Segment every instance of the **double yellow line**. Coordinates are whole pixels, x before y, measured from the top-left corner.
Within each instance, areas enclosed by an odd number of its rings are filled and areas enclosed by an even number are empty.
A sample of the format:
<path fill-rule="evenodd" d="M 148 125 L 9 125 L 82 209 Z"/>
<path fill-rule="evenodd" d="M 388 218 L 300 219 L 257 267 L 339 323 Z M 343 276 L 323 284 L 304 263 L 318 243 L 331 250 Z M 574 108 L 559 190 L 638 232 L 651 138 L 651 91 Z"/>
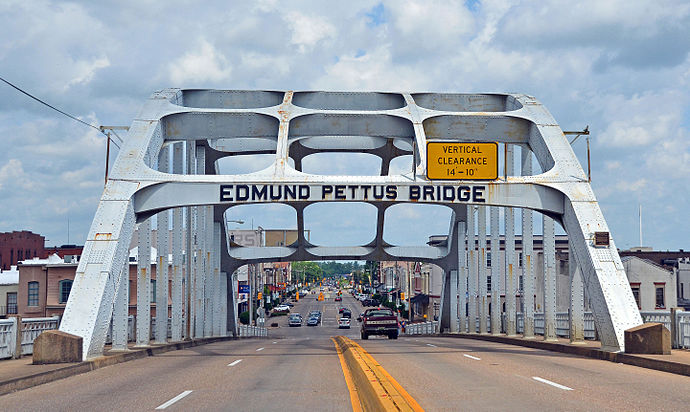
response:
<path fill-rule="evenodd" d="M 424 411 L 421 407 L 383 367 L 368 353 L 359 345 L 347 337 L 339 336 L 333 338 L 349 391 L 354 412 L 365 411 Z"/>

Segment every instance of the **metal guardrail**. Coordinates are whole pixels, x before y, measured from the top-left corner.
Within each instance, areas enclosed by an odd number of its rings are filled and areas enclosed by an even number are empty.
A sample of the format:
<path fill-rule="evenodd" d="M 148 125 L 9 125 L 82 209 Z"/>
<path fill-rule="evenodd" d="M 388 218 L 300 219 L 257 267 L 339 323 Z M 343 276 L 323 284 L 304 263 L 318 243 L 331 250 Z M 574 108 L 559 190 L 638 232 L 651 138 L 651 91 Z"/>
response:
<path fill-rule="evenodd" d="M 433 334 L 438 333 L 438 329 L 439 321 L 429 321 L 425 322 L 406 324 L 405 327 L 405 335 L 416 335 Z"/>
<path fill-rule="evenodd" d="M 58 329 L 60 319 L 59 315 L 54 317 L 42 318 L 32 318 L 22 319 L 21 352 L 22 355 L 28 355 L 33 353 L 33 341 L 44 331 Z"/>
<path fill-rule="evenodd" d="M 6 358 L 10 358 L 14 356 L 16 343 L 16 331 L 17 327 L 16 323 L 16 318 L 11 318 L 9 319 L 0 319 L 0 359 Z"/>
<path fill-rule="evenodd" d="M 676 317 L 677 329 L 677 340 L 679 348 L 683 348 L 690 349 L 690 312 L 682 311 L 678 311 Z M 671 316 L 670 311 L 653 311 L 649 312 L 640 312 L 644 322 L 649 323 L 654 322 L 663 324 L 667 329 L 671 330 Z M 558 312 L 556 315 L 556 328 L 557 336 L 568 338 L 570 333 L 569 312 Z M 593 313 L 589 312 L 584 312 L 584 335 L 585 339 L 596 339 L 597 335 L 595 328 Z M 409 324 L 406 327 L 406 334 L 426 334 L 426 324 L 430 324 L 433 322 L 427 322 L 423 323 Z M 540 312 L 534 314 L 535 334 L 540 335 L 544 335 L 544 314 Z M 517 333 L 524 333 L 524 317 L 523 313 L 517 313 L 516 319 Z M 491 324 L 490 317 L 487 321 L 487 332 L 491 333 Z M 476 330 L 479 330 L 479 319 L 475 318 Z M 505 314 L 503 313 L 502 322 L 505 326 Z M 458 326 L 462 322 L 458 318 Z M 466 326 L 470 320 L 466 320 Z"/>
<path fill-rule="evenodd" d="M 239 325 L 239 337 L 268 337 L 268 329 L 263 327 L 256 326 L 250 325 Z"/>

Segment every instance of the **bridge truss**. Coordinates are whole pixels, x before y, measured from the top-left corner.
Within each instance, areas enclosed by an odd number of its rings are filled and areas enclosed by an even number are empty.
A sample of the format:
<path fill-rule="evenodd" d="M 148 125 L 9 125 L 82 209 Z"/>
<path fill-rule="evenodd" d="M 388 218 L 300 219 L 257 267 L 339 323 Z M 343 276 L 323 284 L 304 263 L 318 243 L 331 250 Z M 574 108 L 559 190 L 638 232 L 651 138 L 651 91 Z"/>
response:
<path fill-rule="evenodd" d="M 156 284 L 157 308 L 170 307 L 170 338 L 166 321 L 155 323 L 153 342 L 237 333 L 236 281 L 231 274 L 242 265 L 264 262 L 339 259 L 432 262 L 445 270 L 441 315 L 441 327 L 452 332 L 486 332 L 488 315 L 492 332 L 515 335 L 517 279 L 515 256 L 515 208 L 523 208 L 522 225 L 524 258 L 525 336 L 534 335 L 532 238 L 533 228 L 532 211 L 543 213 L 545 339 L 555 339 L 556 309 L 554 222 L 560 223 L 569 236 L 571 271 L 571 337 L 583 336 L 583 282 L 604 350 L 624 350 L 624 330 L 643 323 L 613 240 L 597 244 L 594 233 L 609 231 L 588 180 L 558 124 L 542 104 L 528 95 L 469 94 L 191 90 L 169 89 L 152 94 L 132 124 L 111 172 L 87 238 L 60 330 L 83 337 L 84 359 L 101 355 L 111 325 L 114 349 L 126 347 L 128 302 L 129 248 L 134 231 L 138 225 L 137 319 L 149 319 L 151 303 L 151 217 L 156 216 L 158 229 L 156 267 L 172 269 L 158 271 Z M 305 237 L 304 208 L 320 202 L 364 202 L 377 208 L 376 236 L 370 243 L 354 247 L 326 247 L 311 244 Z M 492 181 L 432 181 L 426 178 L 428 141 L 459 142 L 497 142 L 504 149 L 504 175 Z M 233 206 L 260 203 L 283 203 L 296 210 L 298 239 L 294 244 L 277 247 L 243 247 L 227 241 L 224 212 Z M 452 209 L 447 241 L 439 246 L 396 246 L 384 242 L 383 231 L 387 208 L 402 203 L 440 204 Z M 380 174 L 369 176 L 334 176 L 303 173 L 301 160 L 312 153 L 349 152 L 374 154 L 382 159 Z M 505 208 L 505 265 L 490 266 L 495 288 L 507 290 L 505 313 L 494 310 L 489 315 L 486 286 L 487 216 L 489 212 L 491 250 L 499 250 L 499 211 Z M 217 161 L 226 156 L 274 154 L 272 165 L 252 174 L 220 175 Z M 398 175 L 389 174 L 391 159 L 412 155 L 411 173 Z M 137 345 L 149 345 L 151 332 L 149 322 L 137 322 Z M 515 148 L 520 147 L 521 171 L 515 173 Z M 493 309 L 501 307 L 498 293 L 491 295 Z M 543 173 L 532 174 L 533 156 Z M 479 329 L 464 322 L 479 317 Z M 465 314 L 466 295 L 470 301 Z"/>

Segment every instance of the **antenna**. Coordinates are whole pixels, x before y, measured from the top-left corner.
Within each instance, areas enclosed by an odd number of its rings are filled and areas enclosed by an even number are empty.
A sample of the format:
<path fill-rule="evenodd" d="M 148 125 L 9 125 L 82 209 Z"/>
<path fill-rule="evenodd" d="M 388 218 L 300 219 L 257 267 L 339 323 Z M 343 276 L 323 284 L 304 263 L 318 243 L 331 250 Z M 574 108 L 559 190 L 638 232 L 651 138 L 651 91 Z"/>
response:
<path fill-rule="evenodd" d="M 641 204 L 639 204 L 639 213 L 638 211 L 639 217 L 639 238 L 640 246 L 643 246 L 642 227 L 642 216 L 641 218 L 642 211 Z"/>

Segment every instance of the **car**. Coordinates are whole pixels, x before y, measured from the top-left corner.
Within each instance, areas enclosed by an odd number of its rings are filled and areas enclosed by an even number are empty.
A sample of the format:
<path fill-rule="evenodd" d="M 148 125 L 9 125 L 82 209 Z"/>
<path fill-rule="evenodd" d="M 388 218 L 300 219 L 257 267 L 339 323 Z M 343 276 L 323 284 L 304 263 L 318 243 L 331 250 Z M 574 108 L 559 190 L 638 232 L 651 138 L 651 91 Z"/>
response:
<path fill-rule="evenodd" d="M 312 311 L 309 313 L 309 317 L 317 317 L 320 322 L 322 315 L 322 313 L 320 311 L 316 310 L 314 311 Z"/>
<path fill-rule="evenodd" d="M 342 301 L 342 297 L 340 296 L 336 296 L 335 299 L 336 302 L 341 301 Z"/>
<path fill-rule="evenodd" d="M 348 317 L 341 317 L 338 321 L 338 328 L 340 329 L 345 328 L 350 329 L 350 325 L 351 319 Z"/>
<path fill-rule="evenodd" d="M 352 314 L 350 310 L 346 309 L 341 313 L 341 317 L 350 318 L 352 317 Z"/>
<path fill-rule="evenodd" d="M 288 323 L 290 327 L 294 327 L 296 326 L 301 327 L 302 325 L 302 319 L 301 315 L 297 314 L 293 314 L 291 315 L 290 315 Z"/>
<path fill-rule="evenodd" d="M 389 308 L 380 308 L 368 309 L 357 319 L 362 321 L 361 322 L 360 330 L 362 339 L 366 340 L 371 335 L 387 335 L 389 339 L 398 339 L 398 325 L 399 323 L 397 315 Z"/>
<path fill-rule="evenodd" d="M 318 326 L 319 322 L 319 318 L 315 316 L 313 316 L 309 318 L 307 322 L 307 326 Z"/>
<path fill-rule="evenodd" d="M 275 312 L 288 312 L 290 311 L 290 307 L 286 305 L 282 304 L 277 306 L 274 309 Z"/>

